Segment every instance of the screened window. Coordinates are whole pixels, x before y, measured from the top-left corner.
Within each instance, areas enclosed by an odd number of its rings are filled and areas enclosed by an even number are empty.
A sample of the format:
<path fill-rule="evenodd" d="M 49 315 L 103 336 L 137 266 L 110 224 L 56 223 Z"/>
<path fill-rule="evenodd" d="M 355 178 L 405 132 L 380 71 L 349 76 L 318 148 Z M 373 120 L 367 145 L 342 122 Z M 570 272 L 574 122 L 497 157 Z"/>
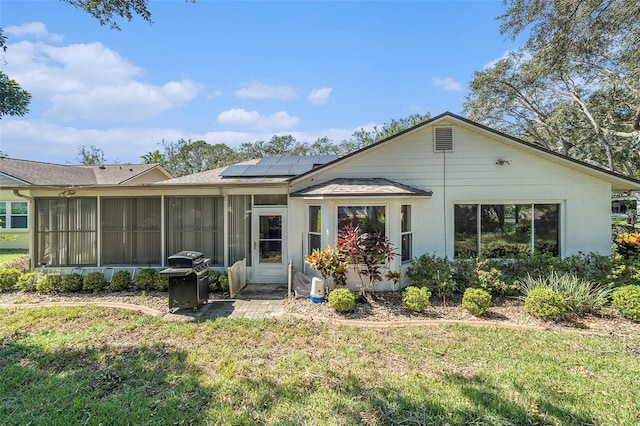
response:
<path fill-rule="evenodd" d="M 102 263 L 109 264 L 156 265 L 161 264 L 161 203 L 160 198 L 144 198 L 103 198 L 101 202 L 102 237 Z"/>
<path fill-rule="evenodd" d="M 246 259 L 247 266 L 251 266 L 251 247 L 252 217 L 251 213 L 252 209 L 251 199 L 251 195 L 229 195 L 228 200 L 228 214 L 229 234 L 228 238 L 229 242 L 229 259 L 230 265 L 242 259 Z"/>
<path fill-rule="evenodd" d="M 0 228 L 10 230 L 24 230 L 28 229 L 28 202 L 18 201 L 8 202 L 0 201 Z"/>
<path fill-rule="evenodd" d="M 321 206 L 309 206 L 309 215 L 308 238 L 308 254 L 312 254 L 313 250 L 317 250 L 321 249 Z"/>
<path fill-rule="evenodd" d="M 35 203 L 36 214 L 35 221 L 35 250 L 37 263 L 56 266 L 81 265 L 97 265 L 97 203 L 96 198 L 80 198 L 36 198 Z"/>
<path fill-rule="evenodd" d="M 385 237 L 385 224 L 386 210 L 385 206 L 338 206 L 338 230 L 342 229 L 349 224 L 359 227 L 361 231 L 368 233 L 379 232 Z"/>
<path fill-rule="evenodd" d="M 413 257 L 412 252 L 412 224 L 411 205 L 402 205 L 401 208 L 401 261 L 409 261 Z"/>
<path fill-rule="evenodd" d="M 167 256 L 185 250 L 198 251 L 203 253 L 206 258 L 210 259 L 212 265 L 223 265 L 224 261 L 223 240 L 224 210 L 222 197 L 172 197 L 167 199 L 166 207 L 167 211 Z"/>
<path fill-rule="evenodd" d="M 253 201 L 254 205 L 287 205 L 288 201 L 286 194 L 256 194 Z"/>
<path fill-rule="evenodd" d="M 454 251 L 456 257 L 469 258 L 480 256 L 486 258 L 512 258 L 521 255 L 529 255 L 533 253 L 543 253 L 559 256 L 559 204 L 486 204 L 478 205 L 470 205 L 456 205 L 454 209 L 455 219 L 455 228 Z"/>

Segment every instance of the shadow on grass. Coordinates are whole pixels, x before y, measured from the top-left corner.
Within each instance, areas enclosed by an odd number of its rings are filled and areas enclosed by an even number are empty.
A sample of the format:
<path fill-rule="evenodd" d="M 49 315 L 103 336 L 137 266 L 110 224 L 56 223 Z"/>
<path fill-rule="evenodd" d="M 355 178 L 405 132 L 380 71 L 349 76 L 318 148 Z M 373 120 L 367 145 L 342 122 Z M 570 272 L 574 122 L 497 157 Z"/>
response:
<path fill-rule="evenodd" d="M 38 336 L 32 335 L 29 340 L 34 342 L 5 342 L 0 345 L 0 417 L 3 424 L 169 424 L 181 422 L 189 424 L 203 423 L 201 416 L 210 401 L 210 392 L 199 383 L 186 360 L 187 356 L 185 352 L 169 350 L 160 345 L 151 346 L 119 347 L 104 346 L 77 350 L 63 345 L 50 350 L 37 342 Z"/>

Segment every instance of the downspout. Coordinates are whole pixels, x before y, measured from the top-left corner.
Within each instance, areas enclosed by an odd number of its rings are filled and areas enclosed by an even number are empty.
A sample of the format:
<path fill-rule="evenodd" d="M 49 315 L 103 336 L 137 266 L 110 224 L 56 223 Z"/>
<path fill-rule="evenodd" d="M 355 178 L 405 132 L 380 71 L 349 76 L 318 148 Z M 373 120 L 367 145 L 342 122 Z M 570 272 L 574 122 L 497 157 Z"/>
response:
<path fill-rule="evenodd" d="M 29 269 L 31 272 L 33 265 L 32 266 L 33 253 L 33 249 L 35 245 L 35 232 L 31 231 L 34 229 L 34 216 L 33 212 L 34 202 L 34 198 L 25 194 L 21 194 L 19 189 L 13 189 L 13 193 L 16 197 L 23 198 L 29 201 L 30 206 L 29 211 L 30 211 L 29 218 L 29 254 Z"/>

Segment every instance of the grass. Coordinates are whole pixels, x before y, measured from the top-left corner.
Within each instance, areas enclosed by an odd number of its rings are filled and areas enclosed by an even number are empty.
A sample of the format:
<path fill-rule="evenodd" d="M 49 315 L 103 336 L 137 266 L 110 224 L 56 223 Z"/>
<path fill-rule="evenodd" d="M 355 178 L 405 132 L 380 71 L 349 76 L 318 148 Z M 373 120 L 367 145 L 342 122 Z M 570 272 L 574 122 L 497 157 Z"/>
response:
<path fill-rule="evenodd" d="M 0 309 L 0 416 L 3 424 L 307 424 L 347 425 L 358 424 L 580 425 L 585 424 L 628 425 L 640 423 L 640 340 L 506 329 L 478 328 L 459 326 L 413 327 L 394 329 L 368 329 L 290 321 L 221 320 L 191 323 L 173 323 L 131 312 L 89 308 Z"/>
<path fill-rule="evenodd" d="M 6 249 L 2 248 L 0 251 L 0 268 L 8 262 L 16 258 L 24 255 L 28 255 L 28 250 L 24 249 Z"/>

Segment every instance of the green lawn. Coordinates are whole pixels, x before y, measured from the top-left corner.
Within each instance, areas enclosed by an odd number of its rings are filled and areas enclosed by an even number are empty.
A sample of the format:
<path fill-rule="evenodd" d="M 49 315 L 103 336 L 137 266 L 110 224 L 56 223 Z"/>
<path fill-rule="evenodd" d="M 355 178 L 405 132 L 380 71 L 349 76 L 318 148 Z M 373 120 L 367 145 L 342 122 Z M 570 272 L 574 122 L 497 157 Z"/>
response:
<path fill-rule="evenodd" d="M 20 256 L 28 255 L 28 250 L 12 249 L 8 249 L 0 248 L 0 268 L 8 262 Z"/>
<path fill-rule="evenodd" d="M 44 308 L 28 310 L 0 309 L 0 424 L 235 424 L 355 424 L 584 425 L 640 425 L 640 340 L 503 329 L 451 326 L 368 329 L 290 321 L 219 320 L 195 323 L 172 323 L 131 312 L 93 308 Z"/>

